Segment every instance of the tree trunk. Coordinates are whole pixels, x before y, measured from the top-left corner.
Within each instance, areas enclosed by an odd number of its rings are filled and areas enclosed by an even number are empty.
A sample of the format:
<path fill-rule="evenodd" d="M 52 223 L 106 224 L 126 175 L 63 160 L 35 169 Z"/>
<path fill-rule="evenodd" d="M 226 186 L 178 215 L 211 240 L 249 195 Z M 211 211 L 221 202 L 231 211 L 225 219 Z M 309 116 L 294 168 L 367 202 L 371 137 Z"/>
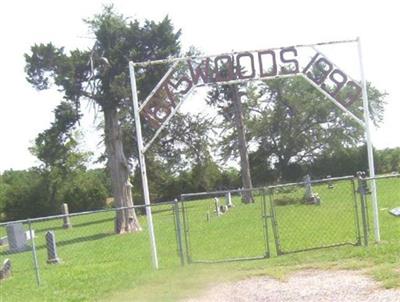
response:
<path fill-rule="evenodd" d="M 124 154 L 121 131 L 118 119 L 117 108 L 104 108 L 105 128 L 105 142 L 108 161 L 107 165 L 110 172 L 112 191 L 116 207 L 133 207 L 133 202 L 131 192 L 131 188 L 132 186 L 129 181 L 129 168 L 127 160 Z M 141 228 L 134 209 L 125 209 L 118 211 L 117 210 L 115 222 L 115 232 L 119 234 L 123 233 L 140 231 Z"/>
<path fill-rule="evenodd" d="M 238 135 L 238 145 L 240 157 L 241 171 L 242 184 L 244 189 L 252 189 L 252 184 L 250 172 L 250 168 L 247 147 L 246 139 L 245 134 L 245 127 L 243 119 L 243 109 L 240 97 L 239 96 L 238 89 L 236 85 L 232 85 L 232 102 L 234 106 L 234 116 L 236 128 Z M 242 195 L 242 201 L 246 203 L 254 202 L 253 196 L 251 191 L 245 191 Z"/>

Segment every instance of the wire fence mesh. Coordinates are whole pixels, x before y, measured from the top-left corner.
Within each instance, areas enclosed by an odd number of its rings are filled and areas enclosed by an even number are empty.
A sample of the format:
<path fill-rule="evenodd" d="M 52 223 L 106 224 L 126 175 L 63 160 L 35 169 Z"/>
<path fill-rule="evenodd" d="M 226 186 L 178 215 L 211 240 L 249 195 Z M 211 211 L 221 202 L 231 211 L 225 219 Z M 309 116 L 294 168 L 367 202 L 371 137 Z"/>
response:
<path fill-rule="evenodd" d="M 365 214 L 367 222 L 367 229 L 370 241 L 371 242 L 375 241 L 374 222 L 371 190 L 373 185 L 372 183 L 375 182 L 378 199 L 378 209 L 379 226 L 381 238 L 381 241 L 387 242 L 400 241 L 400 235 L 400 174 L 393 174 L 391 175 L 387 175 L 370 178 L 366 177 L 360 180 L 360 186 L 363 186 L 365 190 L 362 190 L 360 194 L 360 198 L 365 198 L 366 208 Z"/>
<path fill-rule="evenodd" d="M 97 281 L 101 278 L 113 278 L 117 273 L 119 278 L 124 278 L 133 273 L 139 276 L 152 270 L 149 236 L 144 206 L 135 206 L 142 231 L 131 233 L 115 234 L 115 225 L 116 209 L 73 214 L 69 215 L 70 227 L 65 227 L 65 222 L 62 215 L 0 224 L 0 236 L 3 241 L 0 250 L 1 261 L 9 260 L 12 264 L 12 276 L 3 293 L 7 298 L 7 289 L 12 290 L 12 283 L 29 286 L 35 283 L 45 286 L 56 280 L 60 283 L 68 284 L 72 273 L 76 279 L 76 274 L 80 275 L 95 290 Z M 177 248 L 174 224 L 174 210 L 173 203 L 153 205 L 155 230 L 158 246 L 158 255 L 160 262 L 160 268 L 179 265 L 180 261 L 177 255 Z M 10 240 L 17 241 L 20 248 L 14 249 Z M 15 235 L 10 231 L 11 227 L 16 228 Z M 30 227 L 35 237 L 30 236 Z"/>
<path fill-rule="evenodd" d="M 183 212 L 187 262 L 209 262 L 228 261 L 244 259 L 256 259 L 269 257 L 269 241 L 265 238 L 268 234 L 266 219 L 266 194 L 264 189 L 257 189 L 253 190 L 239 190 L 228 192 L 218 192 L 203 194 L 186 194 L 181 197 L 181 206 Z M 251 192 L 254 202 L 246 204 L 241 201 L 241 195 Z"/>
<path fill-rule="evenodd" d="M 374 240 L 372 203 L 370 191 L 374 180 L 377 188 L 381 237 L 384 242 L 399 242 L 400 218 L 395 216 L 397 207 L 400 216 L 400 174 L 372 178 L 363 177 L 347 177 L 289 184 L 251 190 L 254 203 L 242 203 L 243 190 L 199 193 L 182 195 L 179 201 L 152 205 L 154 228 L 160 269 L 196 262 L 213 262 L 267 258 L 271 256 L 345 244 L 366 245 Z M 90 284 L 89 291 L 104 285 L 104 280 L 110 280 L 108 287 L 112 288 L 113 278 L 130 279 L 134 274 L 138 278 L 152 270 L 150 242 L 144 206 L 134 206 L 143 231 L 133 233 L 115 234 L 115 220 L 117 208 L 69 215 L 70 228 L 62 215 L 0 224 L 0 265 L 8 259 L 11 263 L 12 277 L 2 284 L 2 296 L 7 300 L 7 293 L 21 291 L 36 284 L 65 288 L 72 276 Z"/>
<path fill-rule="evenodd" d="M 360 205 L 357 204 L 355 189 L 355 185 L 353 177 L 343 179 L 329 180 L 314 182 L 293 184 L 283 186 L 269 187 L 270 203 L 274 219 L 274 228 L 276 241 L 277 253 L 280 254 L 303 251 L 313 249 L 335 246 L 347 244 L 360 245 L 361 241 L 359 213 Z"/>

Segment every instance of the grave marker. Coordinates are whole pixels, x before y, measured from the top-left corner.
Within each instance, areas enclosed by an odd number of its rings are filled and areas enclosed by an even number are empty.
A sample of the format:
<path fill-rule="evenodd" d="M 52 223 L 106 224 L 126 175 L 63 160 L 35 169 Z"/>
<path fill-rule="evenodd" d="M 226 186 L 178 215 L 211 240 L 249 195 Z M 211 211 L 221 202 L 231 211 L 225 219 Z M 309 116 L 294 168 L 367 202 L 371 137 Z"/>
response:
<path fill-rule="evenodd" d="M 7 236 L 9 247 L 9 251 L 12 252 L 18 252 L 27 250 L 29 247 L 27 244 L 27 240 L 24 228 L 22 223 L 14 223 L 12 224 L 8 224 L 6 228 L 7 232 Z"/>
<path fill-rule="evenodd" d="M 225 196 L 226 204 L 229 208 L 232 207 L 234 207 L 234 204 L 232 202 L 231 192 L 227 192 Z"/>
<path fill-rule="evenodd" d="M 11 260 L 9 259 L 5 259 L 3 263 L 3 265 L 0 270 L 0 280 L 2 280 L 10 277 L 11 275 L 11 268 L 12 270 Z"/>
<path fill-rule="evenodd" d="M 215 211 L 217 216 L 220 216 L 221 214 L 219 204 L 219 200 L 216 196 L 214 199 Z"/>
<path fill-rule="evenodd" d="M 45 236 L 46 240 L 47 248 L 47 252 L 48 256 L 47 263 L 52 264 L 56 264 L 60 263 L 60 260 L 57 254 L 56 246 L 56 242 L 55 235 L 54 231 L 48 231 Z"/>
<path fill-rule="evenodd" d="M 66 216 L 63 216 L 63 228 L 68 229 L 72 227 L 70 220 L 68 205 L 67 203 L 63 203 L 62 206 L 62 214 Z"/>

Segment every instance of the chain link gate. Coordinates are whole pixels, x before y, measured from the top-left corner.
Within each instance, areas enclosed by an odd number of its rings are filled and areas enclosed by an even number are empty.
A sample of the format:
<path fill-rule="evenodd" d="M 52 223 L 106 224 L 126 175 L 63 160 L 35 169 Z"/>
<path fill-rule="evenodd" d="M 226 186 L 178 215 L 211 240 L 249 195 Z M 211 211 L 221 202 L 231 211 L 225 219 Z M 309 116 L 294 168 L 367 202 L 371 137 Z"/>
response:
<path fill-rule="evenodd" d="M 181 200 L 176 205 L 175 213 L 180 213 L 176 216 L 178 252 L 182 263 L 198 263 L 221 262 L 269 258 L 272 254 L 278 255 L 345 245 L 357 246 L 362 245 L 367 246 L 369 234 L 369 217 L 366 199 L 361 182 L 352 176 L 273 186 L 251 190 L 254 198 L 254 203 L 246 204 L 242 203 L 240 198 L 241 190 L 185 194 L 181 195 Z M 309 200 L 305 197 L 307 190 L 311 190 L 313 199 Z M 233 207 L 228 207 L 228 193 L 232 197 Z M 270 247 L 270 240 L 274 241 L 274 248 Z M 182 217 L 182 226 L 179 224 Z"/>
<path fill-rule="evenodd" d="M 357 190 L 354 177 L 347 177 L 318 181 L 311 181 L 313 198 L 309 200 L 305 197 L 305 189 L 306 183 L 289 184 L 269 187 L 270 204 L 272 216 L 273 230 L 277 255 L 344 245 L 361 245 L 360 214 L 362 219 L 364 238 L 368 237 L 365 233 L 367 221 L 364 216 L 366 211 L 365 204 L 362 200 L 359 204 L 357 197 Z"/>
<path fill-rule="evenodd" d="M 180 210 L 182 211 L 183 223 L 183 231 L 186 259 L 187 263 L 202 263 L 235 261 L 242 260 L 262 259 L 270 257 L 270 250 L 268 236 L 268 224 L 267 220 L 270 216 L 267 212 L 267 204 L 266 191 L 263 189 L 255 189 L 250 191 L 254 199 L 254 203 L 245 204 L 241 202 L 241 195 L 245 190 L 224 191 L 209 193 L 186 194 L 181 195 Z M 230 236 L 225 236 L 228 231 Z"/>

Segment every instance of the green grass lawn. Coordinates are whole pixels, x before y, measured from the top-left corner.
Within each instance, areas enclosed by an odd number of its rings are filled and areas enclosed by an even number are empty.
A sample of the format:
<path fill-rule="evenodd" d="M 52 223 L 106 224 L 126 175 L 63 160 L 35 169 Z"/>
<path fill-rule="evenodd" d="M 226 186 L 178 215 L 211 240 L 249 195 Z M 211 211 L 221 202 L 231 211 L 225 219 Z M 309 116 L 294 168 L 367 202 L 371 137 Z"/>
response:
<path fill-rule="evenodd" d="M 186 203 L 185 209 L 187 226 L 186 235 L 191 261 L 216 261 L 226 259 L 262 257 L 270 254 L 268 259 L 212 264 L 194 264 L 181 267 L 177 251 L 174 218 L 170 205 L 157 206 L 153 208 L 155 229 L 160 267 L 160 271 L 153 271 L 151 267 L 150 247 L 145 217 L 140 216 L 143 232 L 133 234 L 113 235 L 114 213 L 108 212 L 75 217 L 71 218 L 73 229 L 64 230 L 61 219 L 31 224 L 36 233 L 41 284 L 37 288 L 31 251 L 13 254 L 7 254 L 7 247 L 0 247 L 1 259 L 10 258 L 13 266 L 13 277 L 0 283 L 2 301 L 92 301 L 96 300 L 131 301 L 172 301 L 195 294 L 209 283 L 233 280 L 250 276 L 266 274 L 281 278 L 289 271 L 310 267 L 368 269 L 371 275 L 388 287 L 400 287 L 400 219 L 390 215 L 387 210 L 400 205 L 400 179 L 395 179 L 378 180 L 378 190 L 382 243 L 378 245 L 373 244 L 372 212 L 369 208 L 371 240 L 368 248 L 360 246 L 346 246 L 294 253 L 290 252 L 341 243 L 357 243 L 359 236 L 357 222 L 361 224 L 359 201 L 355 204 L 352 185 L 347 181 L 337 182 L 334 189 L 328 189 L 326 185 L 313 186 L 314 191 L 320 193 L 321 206 L 298 204 L 275 206 L 276 227 L 271 226 L 271 203 L 283 196 L 299 197 L 305 191 L 301 188 L 275 193 L 271 199 L 265 195 L 265 210 L 262 194 L 255 194 L 255 204 L 243 205 L 236 196 L 233 200 L 235 207 L 219 218 L 213 212 L 213 201 L 208 199 Z M 47 230 L 55 230 L 59 254 L 62 261 L 58 266 L 45 263 L 47 258 L 44 235 Z M 274 232 L 279 235 L 280 250 L 289 254 L 277 257 Z M 0 236 L 5 235 L 5 229 L 0 227 Z"/>

